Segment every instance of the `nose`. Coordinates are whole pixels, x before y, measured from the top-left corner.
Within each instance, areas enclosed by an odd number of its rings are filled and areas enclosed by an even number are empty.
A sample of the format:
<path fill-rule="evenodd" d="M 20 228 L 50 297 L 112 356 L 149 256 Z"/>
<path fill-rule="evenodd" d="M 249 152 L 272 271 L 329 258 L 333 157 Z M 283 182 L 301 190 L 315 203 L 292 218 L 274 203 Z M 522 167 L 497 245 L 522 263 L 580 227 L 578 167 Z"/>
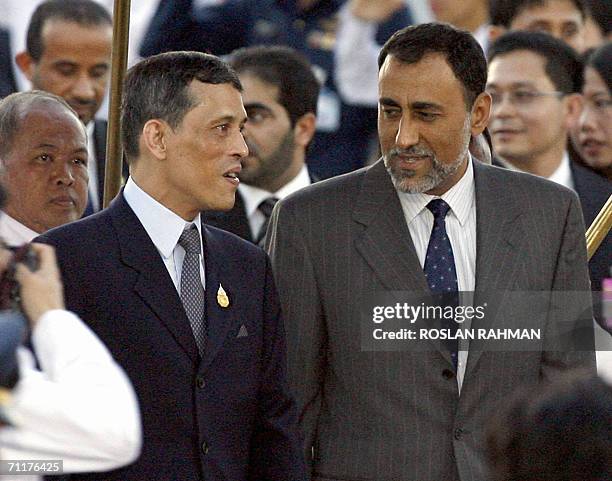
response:
<path fill-rule="evenodd" d="M 397 146 L 401 148 L 407 148 L 417 144 L 419 140 L 419 135 L 418 130 L 414 122 L 411 122 L 407 115 L 403 115 L 399 123 L 395 141 Z"/>
<path fill-rule="evenodd" d="M 73 185 L 75 180 L 75 176 L 72 167 L 74 165 L 71 160 L 68 162 L 58 162 L 55 167 L 53 171 L 53 178 L 56 185 L 60 185 L 69 186 Z"/>
<path fill-rule="evenodd" d="M 86 73 L 81 73 L 76 79 L 73 85 L 72 93 L 75 98 L 89 101 L 95 97 L 96 93 L 94 82 Z"/>
<path fill-rule="evenodd" d="M 231 151 L 231 155 L 238 156 L 236 157 L 242 158 L 248 156 L 249 150 L 244 137 L 243 133 L 237 130 L 237 135 L 234 136 L 232 140 Z"/>
<path fill-rule="evenodd" d="M 579 118 L 579 127 L 581 132 L 592 132 L 597 129 L 597 125 L 596 116 L 588 101 L 583 106 L 582 111 Z"/>

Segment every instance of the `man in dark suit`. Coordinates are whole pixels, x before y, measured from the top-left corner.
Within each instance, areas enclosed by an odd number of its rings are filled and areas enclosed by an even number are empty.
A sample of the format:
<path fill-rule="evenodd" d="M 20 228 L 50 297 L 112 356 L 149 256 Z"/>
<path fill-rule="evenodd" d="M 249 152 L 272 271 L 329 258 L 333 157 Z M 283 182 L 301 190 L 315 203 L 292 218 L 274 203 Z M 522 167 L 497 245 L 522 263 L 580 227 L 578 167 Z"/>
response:
<path fill-rule="evenodd" d="M 310 186 L 276 204 L 267 238 L 287 326 L 289 379 L 298 400 L 298 409 L 305 438 L 305 453 L 313 480 L 484 481 L 488 479 L 484 450 L 484 424 L 518 385 L 536 383 L 575 365 L 594 370 L 593 339 L 584 230 L 577 197 L 572 192 L 532 176 L 503 170 L 474 161 L 468 153 L 469 137 L 481 134 L 488 120 L 491 98 L 485 91 L 487 61 L 472 35 L 444 24 L 425 24 L 400 30 L 385 44 L 379 57 L 379 135 L 383 159 L 371 167 Z M 394 341 L 385 327 L 392 319 L 376 324 L 367 300 L 375 295 L 413 297 L 429 302 L 431 293 L 456 315 L 440 330 L 419 316 L 417 326 L 448 337 L 443 344 L 411 337 Z M 470 320 L 473 329 L 496 325 L 502 328 L 524 321 L 542 336 L 521 353 L 480 335 L 466 345 L 457 335 L 458 309 L 459 290 L 474 293 L 473 307 L 485 312 L 483 317 Z M 579 349 L 568 350 L 555 331 L 567 328 L 571 334 L 578 318 L 584 330 Z M 559 316 L 545 304 L 541 310 L 528 309 L 536 292 L 559 309 Z M 386 342 L 376 340 L 379 328 L 389 336 Z M 523 291 L 518 298 L 509 291 Z"/>
<path fill-rule="evenodd" d="M 86 214 L 99 210 L 102 206 L 106 151 L 106 139 L 107 121 L 93 120 L 104 99 L 110 75 L 110 61 L 112 46 L 112 18 L 104 7 L 92 0 L 47 0 L 39 5 L 31 17 L 27 33 L 26 51 L 17 54 L 15 60 L 18 66 L 31 83 L 33 89 L 44 90 L 64 98 L 77 113 L 87 128 L 89 140 L 89 203 Z"/>
<path fill-rule="evenodd" d="M 503 166 L 547 178 L 575 191 L 578 195 L 586 226 L 590 225 L 612 193 L 612 182 L 600 176 L 571 160 L 567 151 L 569 126 L 579 117 L 581 105 L 582 68 L 576 53 L 560 40 L 546 34 L 530 32 L 511 32 L 499 38 L 489 49 L 489 76 L 487 89 L 492 93 L 493 104 L 490 128 L 496 153 Z M 602 280 L 609 276 L 609 269 L 612 264 L 612 236 L 608 235 L 589 262 L 592 291 L 600 292 Z"/>
<path fill-rule="evenodd" d="M 17 91 L 16 81 L 14 76 L 10 39 L 10 33 L 7 29 L 0 27 L 0 99 L 12 93 Z"/>
<path fill-rule="evenodd" d="M 255 243 L 262 244 L 264 239 L 273 206 L 277 201 L 312 183 L 312 177 L 305 163 L 307 149 L 315 133 L 316 113 L 319 84 L 308 61 L 299 53 L 289 47 L 253 47 L 235 51 L 229 62 L 238 74 L 244 88 L 243 99 L 248 118 L 244 131 L 249 153 L 243 161 L 235 207 L 226 213 L 207 213 L 206 218 L 208 223 L 231 232 Z"/>
<path fill-rule="evenodd" d="M 122 115 L 123 143 L 131 174 L 124 189 L 108 209 L 73 224 L 52 231 L 39 239 L 55 246 L 64 281 L 68 307 L 82 317 L 104 341 L 131 378 L 140 400 L 143 420 L 143 450 L 140 460 L 125 469 L 84 478 L 122 481 L 147 479 L 297 481 L 305 479 L 293 399 L 288 394 L 285 379 L 285 339 L 279 304 L 268 259 L 262 251 L 239 238 L 200 222 L 200 211 L 229 209 L 233 206 L 241 160 L 249 153 L 241 132 L 246 119 L 238 76 L 217 57 L 193 52 L 176 52 L 154 56 L 134 66 L 126 76 Z"/>

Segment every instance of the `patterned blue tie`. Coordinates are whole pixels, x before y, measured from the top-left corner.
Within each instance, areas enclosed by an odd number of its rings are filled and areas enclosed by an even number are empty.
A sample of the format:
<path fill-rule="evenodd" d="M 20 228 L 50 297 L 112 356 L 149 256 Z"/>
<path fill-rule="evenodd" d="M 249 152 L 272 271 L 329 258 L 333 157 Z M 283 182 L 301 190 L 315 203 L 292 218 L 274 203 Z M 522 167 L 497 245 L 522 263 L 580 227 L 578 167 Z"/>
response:
<path fill-rule="evenodd" d="M 443 306 L 458 306 L 458 284 L 452 247 L 446 231 L 445 222 L 445 217 L 451 207 L 441 199 L 434 199 L 427 206 L 434 216 L 434 222 L 426 254 L 424 270 L 430 290 L 435 296 L 437 303 Z M 451 354 L 451 358 L 455 369 L 457 368 L 458 340 L 448 340 L 444 341 Z M 443 322 L 443 327 L 454 333 L 457 329 L 457 323 L 452 319 Z"/>

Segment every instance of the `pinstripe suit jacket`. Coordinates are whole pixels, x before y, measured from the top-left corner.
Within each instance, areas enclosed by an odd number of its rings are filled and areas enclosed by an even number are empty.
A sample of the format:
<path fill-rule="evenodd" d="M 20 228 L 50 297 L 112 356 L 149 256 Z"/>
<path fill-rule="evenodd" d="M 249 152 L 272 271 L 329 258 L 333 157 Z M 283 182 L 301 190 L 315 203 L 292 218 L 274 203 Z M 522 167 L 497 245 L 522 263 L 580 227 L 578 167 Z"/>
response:
<path fill-rule="evenodd" d="M 318 481 L 485 481 L 488 477 L 485 469 L 483 431 L 490 416 L 521 384 L 535 383 L 565 368 L 581 366 L 596 370 L 593 352 L 554 352 L 544 339 L 541 352 L 480 352 L 472 342 L 460 397 L 448 354 L 433 348 L 427 352 L 366 352 L 361 350 L 358 315 L 360 299 L 370 292 L 398 290 L 427 292 L 427 284 L 408 230 L 398 197 L 381 161 L 371 167 L 315 184 L 279 202 L 273 214 L 267 240 L 284 311 L 288 338 L 290 382 L 297 398 L 301 425 L 306 438 L 305 455 L 310 463 L 312 478 Z M 575 194 L 548 181 L 475 162 L 477 216 L 476 300 L 489 290 L 580 291 L 582 300 L 589 305 L 589 286 L 582 214 Z M 534 315 L 534 325 L 548 329 L 545 313 L 541 319 Z M 585 313 L 590 326 L 586 335 L 592 339 L 590 312 Z M 576 308 L 569 304 L 564 307 L 568 316 Z"/>

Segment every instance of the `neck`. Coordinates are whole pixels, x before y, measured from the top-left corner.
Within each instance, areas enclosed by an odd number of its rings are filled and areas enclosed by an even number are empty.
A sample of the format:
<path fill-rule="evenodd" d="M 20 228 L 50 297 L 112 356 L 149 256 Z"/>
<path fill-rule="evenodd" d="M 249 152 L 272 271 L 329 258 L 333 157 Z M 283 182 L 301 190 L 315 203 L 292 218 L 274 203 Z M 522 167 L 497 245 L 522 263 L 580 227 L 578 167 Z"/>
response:
<path fill-rule="evenodd" d="M 524 172 L 546 178 L 550 177 L 557 169 L 561 164 L 565 151 L 565 147 L 564 144 L 561 148 L 551 149 L 551 150 L 538 155 L 521 157 L 509 157 L 499 156 L 504 160 L 516 168 Z"/>

